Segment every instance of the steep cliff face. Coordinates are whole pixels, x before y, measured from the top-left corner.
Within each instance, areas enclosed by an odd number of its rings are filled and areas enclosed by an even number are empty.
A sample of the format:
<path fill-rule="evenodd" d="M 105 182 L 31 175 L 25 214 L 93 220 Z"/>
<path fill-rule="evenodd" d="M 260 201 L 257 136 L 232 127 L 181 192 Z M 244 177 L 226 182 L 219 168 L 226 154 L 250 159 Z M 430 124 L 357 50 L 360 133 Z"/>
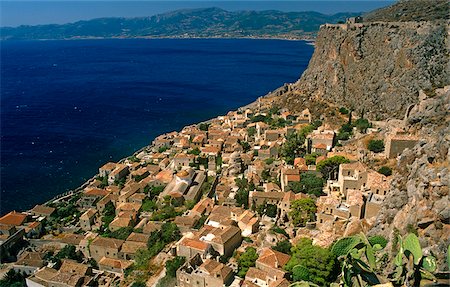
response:
<path fill-rule="evenodd" d="M 391 117 L 402 118 L 408 106 L 418 102 L 418 89 L 432 89 L 436 87 L 441 87 L 449 83 L 449 67 L 448 60 L 449 54 L 447 37 L 448 33 L 446 21 L 434 21 L 432 22 L 373 22 L 322 26 L 319 32 L 314 53 L 307 69 L 298 82 L 291 86 L 291 91 L 282 95 L 282 101 L 291 106 L 295 106 L 296 99 L 300 95 L 361 111 L 364 110 L 369 117 L 381 119 Z"/>
<path fill-rule="evenodd" d="M 414 148 L 405 150 L 398 159 L 396 172 L 389 191 L 370 234 L 380 234 L 393 240 L 396 233 L 403 234 L 416 230 L 421 241 L 422 246 L 427 254 L 433 254 L 438 260 L 438 270 L 449 271 L 445 258 L 450 241 L 450 204 L 449 197 L 450 175 L 449 168 L 450 146 L 450 85 L 442 89 L 437 89 L 427 93 L 421 92 L 419 104 L 412 107 L 405 121 L 405 129 L 409 132 L 418 134 L 421 140 Z M 385 270 L 389 274 L 394 266 Z"/>

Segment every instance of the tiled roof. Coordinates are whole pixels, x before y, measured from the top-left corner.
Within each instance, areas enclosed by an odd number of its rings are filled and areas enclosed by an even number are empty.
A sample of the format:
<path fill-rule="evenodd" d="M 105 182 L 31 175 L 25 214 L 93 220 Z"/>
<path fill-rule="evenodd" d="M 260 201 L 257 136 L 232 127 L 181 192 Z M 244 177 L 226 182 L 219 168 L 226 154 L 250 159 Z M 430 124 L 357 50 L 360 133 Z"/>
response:
<path fill-rule="evenodd" d="M 91 246 L 99 246 L 108 248 L 112 248 L 119 249 L 122 245 L 124 241 L 122 240 L 110 238 L 98 237 L 91 243 Z"/>
<path fill-rule="evenodd" d="M 290 257 L 289 255 L 273 250 L 270 248 L 265 248 L 261 253 L 261 254 L 258 259 L 257 262 L 270 267 L 275 268 L 281 268 L 289 261 Z"/>
<path fill-rule="evenodd" d="M 34 213 L 39 214 L 48 215 L 48 216 L 52 214 L 55 210 L 55 208 L 50 207 L 43 205 L 36 205 L 31 211 Z"/>
<path fill-rule="evenodd" d="M 98 263 L 100 265 L 114 268 L 125 269 L 132 265 L 133 263 L 130 261 L 125 260 L 115 259 L 104 257 L 102 257 Z"/>
<path fill-rule="evenodd" d="M 24 213 L 19 213 L 15 211 L 13 211 L 9 213 L 0 218 L 0 224 L 10 225 L 19 226 L 23 224 L 26 219 L 27 215 L 23 214 Z"/>
<path fill-rule="evenodd" d="M 194 249 L 202 251 L 206 251 L 208 248 L 209 244 L 199 240 L 189 238 L 185 237 L 180 243 L 180 245 L 181 245 Z"/>

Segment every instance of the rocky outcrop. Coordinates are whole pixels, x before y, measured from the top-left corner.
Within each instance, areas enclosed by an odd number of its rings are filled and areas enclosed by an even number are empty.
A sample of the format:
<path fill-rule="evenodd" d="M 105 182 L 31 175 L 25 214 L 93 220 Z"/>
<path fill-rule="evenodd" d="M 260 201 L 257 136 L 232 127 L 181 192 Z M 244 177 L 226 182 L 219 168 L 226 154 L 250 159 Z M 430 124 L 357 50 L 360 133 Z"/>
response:
<path fill-rule="evenodd" d="M 450 175 L 449 167 L 450 147 L 450 85 L 443 89 L 439 89 L 426 93 L 420 92 L 420 103 L 412 107 L 405 118 L 406 129 L 410 132 L 418 134 L 422 140 L 412 149 L 407 149 L 398 157 L 397 172 L 394 176 L 390 190 L 370 234 L 379 234 L 392 239 L 396 233 L 403 234 L 416 230 L 426 253 L 432 254 L 438 258 L 439 270 L 448 270 L 448 266 L 445 261 L 446 251 L 450 241 L 450 204 L 449 197 Z"/>
<path fill-rule="evenodd" d="M 403 116 L 406 108 L 410 105 L 418 102 L 418 90 L 442 87 L 450 82 L 448 58 L 448 29 L 446 21 L 434 21 L 432 22 L 388 22 L 324 25 L 320 29 L 316 43 L 316 48 L 308 67 L 298 82 L 292 85 L 291 90 L 282 95 L 283 101 L 289 106 L 295 106 L 296 99 L 300 95 L 313 99 L 365 112 L 371 119 L 382 119 Z"/>
<path fill-rule="evenodd" d="M 450 10 L 450 4 L 448 0 L 401 0 L 393 5 L 373 11 L 364 15 L 364 19 L 371 22 L 380 21 L 386 22 L 399 21 L 430 21 L 438 19 L 447 19 L 449 15 L 448 14 Z"/>

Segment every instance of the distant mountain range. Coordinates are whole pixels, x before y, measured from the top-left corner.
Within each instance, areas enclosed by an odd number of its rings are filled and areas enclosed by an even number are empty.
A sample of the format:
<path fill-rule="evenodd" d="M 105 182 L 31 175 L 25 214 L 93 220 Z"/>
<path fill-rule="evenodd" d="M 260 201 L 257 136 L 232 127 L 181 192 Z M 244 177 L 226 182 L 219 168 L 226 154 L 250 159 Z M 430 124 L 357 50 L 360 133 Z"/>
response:
<path fill-rule="evenodd" d="M 204 9 L 195 9 L 179 10 L 149 17 L 129 18 L 102 18 L 59 25 L 55 24 L 31 26 L 7 27 L 0 28 L 0 36 L 2 40 L 11 39 L 65 39 L 88 38 L 122 38 L 145 37 L 153 38 L 176 37 L 184 37 L 188 38 L 199 37 L 219 37 L 292 38 L 301 39 L 314 38 L 321 24 L 328 23 L 336 23 L 359 14 L 357 13 L 340 13 L 332 15 L 327 15 L 316 12 L 283 12 L 271 10 L 265 11 L 228 11 L 218 8 L 206 8 Z"/>

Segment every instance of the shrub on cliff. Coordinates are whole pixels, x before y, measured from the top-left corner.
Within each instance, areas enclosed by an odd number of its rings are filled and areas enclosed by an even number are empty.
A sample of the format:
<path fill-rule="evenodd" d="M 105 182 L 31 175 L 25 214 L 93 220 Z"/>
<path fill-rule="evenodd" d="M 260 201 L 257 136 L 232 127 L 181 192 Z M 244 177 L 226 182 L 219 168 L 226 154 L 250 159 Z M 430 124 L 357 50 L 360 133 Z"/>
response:
<path fill-rule="evenodd" d="M 392 175 L 392 169 L 386 166 L 382 166 L 378 171 L 381 175 L 382 174 L 386 176 L 388 176 Z"/>
<path fill-rule="evenodd" d="M 383 140 L 370 140 L 367 147 L 368 147 L 369 150 L 376 153 L 380 153 L 380 152 L 384 151 L 384 144 Z"/>

